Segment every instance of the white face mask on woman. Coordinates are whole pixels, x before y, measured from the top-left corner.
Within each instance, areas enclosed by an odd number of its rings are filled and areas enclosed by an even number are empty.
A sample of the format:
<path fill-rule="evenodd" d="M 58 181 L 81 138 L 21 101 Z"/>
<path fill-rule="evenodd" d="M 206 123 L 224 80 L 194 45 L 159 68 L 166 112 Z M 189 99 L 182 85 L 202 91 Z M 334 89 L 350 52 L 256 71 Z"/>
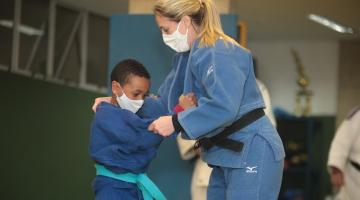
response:
<path fill-rule="evenodd" d="M 117 96 L 116 99 L 118 104 L 122 109 L 126 109 L 134 113 L 136 113 L 142 106 L 144 102 L 144 100 L 134 100 L 130 99 L 126 96 L 124 92 L 123 93 L 121 96 Z"/>
<path fill-rule="evenodd" d="M 171 34 L 166 34 L 164 33 L 162 34 L 164 43 L 177 52 L 185 52 L 190 50 L 190 47 L 188 43 L 188 30 L 187 28 L 186 34 L 181 34 L 179 31 L 179 27 L 181 22 L 180 21 L 175 32 Z"/>

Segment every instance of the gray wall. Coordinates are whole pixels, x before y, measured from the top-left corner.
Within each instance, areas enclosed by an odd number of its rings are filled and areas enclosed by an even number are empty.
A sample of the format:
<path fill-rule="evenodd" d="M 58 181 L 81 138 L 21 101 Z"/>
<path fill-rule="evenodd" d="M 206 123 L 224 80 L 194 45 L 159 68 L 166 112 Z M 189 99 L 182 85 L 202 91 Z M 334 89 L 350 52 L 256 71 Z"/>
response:
<path fill-rule="evenodd" d="M 347 41 L 345 40 L 340 42 L 339 70 L 338 77 L 339 75 L 338 94 L 338 104 L 337 123 L 338 125 L 355 106 L 360 105 L 360 40 L 355 41 L 353 40 L 349 40 Z"/>

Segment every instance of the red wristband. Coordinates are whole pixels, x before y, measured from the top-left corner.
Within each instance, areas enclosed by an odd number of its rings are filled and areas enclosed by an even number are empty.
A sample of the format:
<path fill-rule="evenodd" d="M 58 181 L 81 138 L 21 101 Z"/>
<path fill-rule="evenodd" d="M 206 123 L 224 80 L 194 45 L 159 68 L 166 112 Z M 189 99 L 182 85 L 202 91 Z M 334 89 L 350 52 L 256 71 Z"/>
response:
<path fill-rule="evenodd" d="M 179 113 L 185 110 L 178 104 L 179 105 L 176 105 L 173 111 L 176 113 Z"/>

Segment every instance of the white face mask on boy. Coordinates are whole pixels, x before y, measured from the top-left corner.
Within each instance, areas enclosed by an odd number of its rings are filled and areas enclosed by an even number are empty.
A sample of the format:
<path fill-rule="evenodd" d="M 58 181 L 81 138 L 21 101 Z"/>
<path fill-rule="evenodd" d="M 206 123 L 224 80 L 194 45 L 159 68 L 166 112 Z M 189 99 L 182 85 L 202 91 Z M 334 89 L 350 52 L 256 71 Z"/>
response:
<path fill-rule="evenodd" d="M 179 28 L 181 21 L 180 21 L 175 32 L 171 34 L 167 34 L 163 33 L 162 35 L 164 43 L 177 52 L 185 52 L 190 50 L 190 47 L 188 43 L 188 30 L 187 28 L 186 34 L 182 34 L 179 32 Z"/>
<path fill-rule="evenodd" d="M 123 93 L 121 96 L 117 96 L 116 98 L 117 102 L 122 109 L 126 109 L 134 113 L 136 113 L 142 106 L 144 102 L 144 100 L 134 100 L 130 99 L 126 96 L 124 92 Z"/>

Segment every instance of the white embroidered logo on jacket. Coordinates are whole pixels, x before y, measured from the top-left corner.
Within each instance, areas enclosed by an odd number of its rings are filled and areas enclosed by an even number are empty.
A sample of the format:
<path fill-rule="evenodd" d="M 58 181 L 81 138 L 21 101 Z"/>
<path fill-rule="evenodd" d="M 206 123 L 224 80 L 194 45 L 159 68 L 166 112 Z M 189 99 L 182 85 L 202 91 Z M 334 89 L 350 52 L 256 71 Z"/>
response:
<path fill-rule="evenodd" d="M 246 169 L 246 173 L 257 173 L 257 169 L 256 171 L 257 166 L 252 166 L 254 167 L 246 167 L 247 171 Z"/>
<path fill-rule="evenodd" d="M 214 67 L 212 64 L 207 71 L 207 76 L 208 76 L 214 71 Z"/>

